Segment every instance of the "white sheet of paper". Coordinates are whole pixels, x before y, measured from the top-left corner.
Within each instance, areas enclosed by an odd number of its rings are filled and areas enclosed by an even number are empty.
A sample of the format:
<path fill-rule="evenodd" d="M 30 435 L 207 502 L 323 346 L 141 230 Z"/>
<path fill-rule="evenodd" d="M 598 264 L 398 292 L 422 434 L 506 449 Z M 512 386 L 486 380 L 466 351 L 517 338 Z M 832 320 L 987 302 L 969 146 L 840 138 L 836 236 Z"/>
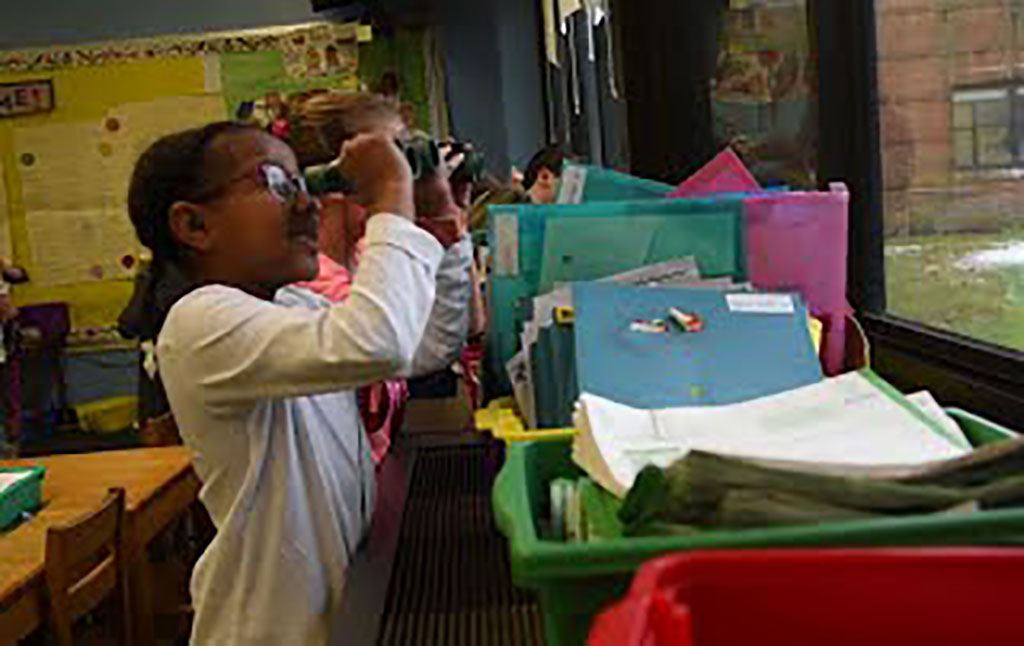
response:
<path fill-rule="evenodd" d="M 7 489 L 7 488 L 28 477 L 30 474 L 26 472 L 0 472 L 0 493 Z"/>
<path fill-rule="evenodd" d="M 962 440 L 964 444 L 969 445 L 970 443 L 960 426 L 947 414 L 943 408 L 929 391 L 923 391 L 906 396 L 907 399 L 917 406 L 923 412 L 945 428 L 953 435 Z"/>
<path fill-rule="evenodd" d="M 33 266 L 32 281 L 39 286 L 53 286 L 118 279 L 128 280 L 131 276 L 130 271 L 123 266 L 121 260 L 126 255 L 138 256 L 141 249 L 125 207 L 118 207 L 69 210 L 42 210 L 26 212 L 26 219 Z"/>
<path fill-rule="evenodd" d="M 528 428 L 537 428 L 537 422 L 534 387 L 532 379 L 533 369 L 530 353 L 533 344 L 536 343 L 540 328 L 534 326 L 526 328 L 520 336 L 522 361 L 525 368 L 526 374 L 524 381 L 524 391 L 522 397 L 516 396 L 517 403 Z M 511 379 L 511 364 L 516 360 L 515 356 L 507 365 Z"/>
<path fill-rule="evenodd" d="M 529 367 L 527 351 L 521 351 L 506 363 L 506 368 L 513 390 L 513 394 L 519 409 L 526 420 L 528 428 L 536 428 L 536 417 L 532 376 Z"/>
<path fill-rule="evenodd" d="M 534 300 L 534 313 L 532 322 L 538 327 L 546 327 L 552 324 L 554 320 L 554 312 L 556 308 L 563 307 L 569 308 L 573 306 L 571 286 L 567 285 L 562 285 L 552 291 L 537 297 Z M 536 335 L 532 339 L 536 341 Z"/>
<path fill-rule="evenodd" d="M 638 285 L 666 283 L 666 281 L 689 280 L 701 280 L 701 276 L 697 262 L 694 257 L 691 256 L 675 260 L 651 264 L 604 278 L 600 282 L 607 282 L 611 281 Z"/>
<path fill-rule="evenodd" d="M 740 457 L 850 465 L 908 465 L 953 458 L 969 453 L 970 449 L 960 445 L 958 439 L 927 423 L 856 372 L 776 395 L 727 406 L 687 407 L 653 411 L 635 409 L 586 393 L 581 398 L 582 408 L 596 447 L 619 484 L 619 491 L 628 490 L 639 471 L 648 463 L 664 467 L 694 449 Z"/>
<path fill-rule="evenodd" d="M 109 182 L 100 148 L 100 124 L 94 121 L 83 121 L 14 128 L 13 137 L 18 174 L 21 182 L 22 202 L 26 211 L 92 209 L 102 208 L 115 197 L 113 192 L 126 193 L 127 181 L 115 187 Z"/>
<path fill-rule="evenodd" d="M 119 126 L 114 130 L 103 128 L 102 141 L 111 153 L 102 159 L 108 170 L 108 180 L 116 189 L 116 196 L 122 203 L 126 200 L 128 183 L 138 158 L 150 145 L 163 136 L 226 118 L 226 109 L 222 95 L 166 96 L 152 101 L 121 104 L 108 112 L 103 121 L 104 125 L 114 120 Z"/>

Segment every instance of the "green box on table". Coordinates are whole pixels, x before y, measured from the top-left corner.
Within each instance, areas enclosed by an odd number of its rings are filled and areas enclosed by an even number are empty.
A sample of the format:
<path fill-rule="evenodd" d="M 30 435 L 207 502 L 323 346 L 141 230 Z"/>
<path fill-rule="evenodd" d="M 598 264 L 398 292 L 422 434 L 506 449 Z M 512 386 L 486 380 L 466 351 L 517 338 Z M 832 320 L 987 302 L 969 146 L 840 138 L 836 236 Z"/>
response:
<path fill-rule="evenodd" d="M 41 467 L 0 467 L 0 474 L 9 474 L 26 473 L 25 477 L 12 484 L 0 492 L 0 530 L 6 529 L 14 525 L 22 518 L 23 514 L 35 511 L 41 507 L 42 499 L 42 484 L 45 468 Z"/>

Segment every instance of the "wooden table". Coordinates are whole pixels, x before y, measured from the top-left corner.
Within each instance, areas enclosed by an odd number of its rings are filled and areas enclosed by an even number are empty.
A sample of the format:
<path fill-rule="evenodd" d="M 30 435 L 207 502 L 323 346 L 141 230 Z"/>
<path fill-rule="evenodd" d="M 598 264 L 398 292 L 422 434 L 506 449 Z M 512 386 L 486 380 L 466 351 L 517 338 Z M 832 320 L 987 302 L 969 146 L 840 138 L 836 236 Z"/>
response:
<path fill-rule="evenodd" d="M 139 644 L 152 643 L 152 603 L 146 547 L 169 523 L 180 515 L 196 500 L 200 484 L 192 469 L 189 454 L 182 446 L 53 456 L 22 460 L 0 460 L 0 466 L 37 465 L 47 467 L 43 492 L 44 507 L 32 519 L 5 533 L 0 533 L 0 644 L 7 644 L 25 636 L 46 620 L 46 597 L 44 573 L 46 531 L 49 526 L 70 521 L 99 506 L 111 487 L 125 487 L 130 553 L 132 613 Z"/>

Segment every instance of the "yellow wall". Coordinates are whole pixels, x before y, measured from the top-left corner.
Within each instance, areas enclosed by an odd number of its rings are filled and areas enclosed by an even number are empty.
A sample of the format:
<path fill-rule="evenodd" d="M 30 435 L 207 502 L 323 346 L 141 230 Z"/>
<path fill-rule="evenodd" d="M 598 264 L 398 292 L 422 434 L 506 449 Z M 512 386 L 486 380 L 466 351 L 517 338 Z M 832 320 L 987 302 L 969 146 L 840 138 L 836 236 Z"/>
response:
<path fill-rule="evenodd" d="M 3 179 L 7 188 L 11 229 L 15 258 L 31 273 L 33 268 L 17 163 L 13 146 L 13 132 L 16 127 L 43 125 L 65 122 L 100 121 L 108 111 L 122 104 L 150 101 L 165 97 L 204 94 L 205 66 L 202 58 L 167 58 L 120 64 L 74 68 L 41 73 L 0 74 L 0 84 L 30 79 L 53 78 L 56 109 L 49 114 L 0 120 L 0 155 L 5 173 Z M 72 317 L 74 326 L 97 326 L 113 324 L 131 293 L 131 282 L 124 280 L 49 287 L 33 286 L 31 282 L 15 290 L 17 302 L 21 304 L 49 301 L 65 301 L 71 304 Z"/>

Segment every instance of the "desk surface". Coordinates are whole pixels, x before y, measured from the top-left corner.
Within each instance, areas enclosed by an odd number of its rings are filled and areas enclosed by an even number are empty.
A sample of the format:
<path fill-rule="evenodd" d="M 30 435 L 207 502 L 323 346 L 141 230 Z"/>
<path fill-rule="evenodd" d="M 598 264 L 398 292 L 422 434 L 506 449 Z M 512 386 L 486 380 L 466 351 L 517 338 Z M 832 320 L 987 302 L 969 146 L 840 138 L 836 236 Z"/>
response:
<path fill-rule="evenodd" d="M 126 488 L 126 503 L 130 514 L 151 502 L 162 489 L 180 479 L 192 476 L 190 455 L 183 447 L 151 448 L 84 454 L 62 455 L 20 460 L 0 460 L 0 466 L 38 465 L 48 468 L 44 480 L 42 510 L 31 519 L 11 530 L 0 534 L 0 605 L 42 573 L 45 556 L 45 537 L 48 526 L 69 521 L 99 506 L 112 486 Z"/>

